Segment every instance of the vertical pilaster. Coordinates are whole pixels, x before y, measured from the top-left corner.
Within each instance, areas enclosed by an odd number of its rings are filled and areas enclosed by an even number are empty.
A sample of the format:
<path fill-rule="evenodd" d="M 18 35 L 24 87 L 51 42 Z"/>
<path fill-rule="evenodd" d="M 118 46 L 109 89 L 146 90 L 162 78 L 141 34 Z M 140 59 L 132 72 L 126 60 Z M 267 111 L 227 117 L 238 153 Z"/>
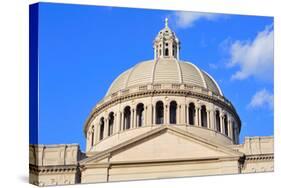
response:
<path fill-rule="evenodd" d="M 214 110 L 210 110 L 210 129 L 215 130 L 216 130 L 215 125 L 215 111 Z"/>
<path fill-rule="evenodd" d="M 177 104 L 176 111 L 176 124 L 179 124 L 181 122 L 180 119 L 180 112 L 181 114 L 180 110 L 181 112 L 181 108 L 180 104 Z"/>
<path fill-rule="evenodd" d="M 137 120 L 136 116 L 137 118 L 136 109 L 135 107 L 133 110 L 134 114 L 133 112 L 133 123 L 132 128 L 136 128 L 137 126 Z"/>
<path fill-rule="evenodd" d="M 146 126 L 147 124 L 147 106 L 144 106 L 143 119 L 144 117 L 143 122 L 143 126 Z"/>
<path fill-rule="evenodd" d="M 115 114 L 114 112 L 115 119 L 114 117 L 114 125 L 113 129 L 114 131 L 112 132 L 117 133 L 119 132 L 119 127 L 120 117 L 120 113 L 118 110 Z"/>
<path fill-rule="evenodd" d="M 92 136 L 91 138 L 91 133 L 89 130 L 87 133 L 87 142 L 86 147 L 87 145 L 87 150 L 88 152 L 91 148 L 91 144 L 92 140 L 91 141 Z"/>
<path fill-rule="evenodd" d="M 94 145 L 97 143 L 99 135 L 99 131 L 97 130 L 99 130 L 99 126 L 95 125 L 94 132 L 95 130 L 94 135 Z"/>
<path fill-rule="evenodd" d="M 97 129 L 98 131 L 97 138 L 97 142 L 100 141 L 101 127 L 101 123 L 100 121 L 97 128 L 99 129 Z"/>
<path fill-rule="evenodd" d="M 124 131 L 124 114 L 122 111 L 120 114 L 121 118 L 120 125 L 120 130 L 123 131 Z"/>
<path fill-rule="evenodd" d="M 207 110 L 207 128 L 211 129 L 209 128 L 211 128 L 210 121 L 211 123 L 210 118 L 210 110 Z"/>
<path fill-rule="evenodd" d="M 104 130 L 104 134 L 103 138 L 104 138 L 108 137 L 108 133 L 109 123 L 108 118 L 105 118 L 104 121 L 105 125 Z"/>
<path fill-rule="evenodd" d="M 146 119 L 147 125 L 152 125 L 153 123 L 152 119 L 153 113 L 152 108 L 152 104 L 148 104 L 147 107 L 147 118 Z"/>
<path fill-rule="evenodd" d="M 198 121 L 198 126 L 200 126 L 201 128 L 202 124 L 201 121 L 202 123 L 201 111 L 201 107 L 199 107 L 198 110 L 198 118 L 199 116 Z"/>
<path fill-rule="evenodd" d="M 167 104 L 165 105 L 165 109 L 164 113 L 165 111 L 164 116 L 164 124 L 170 124 L 170 106 L 171 105 Z"/>
<path fill-rule="evenodd" d="M 189 105 L 186 105 L 186 111 L 185 116 L 186 124 L 189 124 Z"/>
<path fill-rule="evenodd" d="M 228 130 L 229 134 L 228 132 L 230 138 L 233 139 L 233 136 L 232 131 L 233 133 L 232 126 L 232 121 L 230 118 L 228 121 Z"/>
<path fill-rule="evenodd" d="M 198 115 L 199 111 L 199 107 L 195 106 L 195 126 L 199 126 L 199 113 Z"/>
<path fill-rule="evenodd" d="M 153 126 L 154 125 L 156 124 L 156 110 L 154 105 L 151 105 L 152 115 L 151 119 L 152 121 L 151 120 Z"/>
<path fill-rule="evenodd" d="M 134 112 L 134 109 L 131 109 L 130 118 L 130 128 L 133 128 Z"/>
<path fill-rule="evenodd" d="M 225 134 L 224 120 L 224 116 L 222 113 L 220 117 L 221 119 L 220 118 L 221 123 L 220 121 L 221 125 L 221 133 Z"/>
<path fill-rule="evenodd" d="M 186 106 L 187 105 L 183 104 L 181 106 L 181 115 L 180 120 L 181 118 L 181 124 L 186 124 Z"/>

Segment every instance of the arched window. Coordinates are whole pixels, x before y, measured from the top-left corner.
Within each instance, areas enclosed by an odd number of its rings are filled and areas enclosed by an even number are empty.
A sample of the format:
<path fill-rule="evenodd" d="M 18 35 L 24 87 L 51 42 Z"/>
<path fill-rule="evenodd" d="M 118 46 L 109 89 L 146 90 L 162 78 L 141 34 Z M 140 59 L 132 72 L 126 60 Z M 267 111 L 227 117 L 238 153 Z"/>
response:
<path fill-rule="evenodd" d="M 233 121 L 232 126 L 232 132 L 233 142 L 236 143 L 236 131 L 235 124 Z"/>
<path fill-rule="evenodd" d="M 188 109 L 188 117 L 189 123 L 190 125 L 194 125 L 195 115 L 195 107 L 194 103 L 190 103 Z"/>
<path fill-rule="evenodd" d="M 169 55 L 169 51 L 168 48 L 165 48 L 165 54 L 163 55 L 168 56 Z"/>
<path fill-rule="evenodd" d="M 177 109 L 177 105 L 176 101 L 172 101 L 170 104 L 170 110 L 169 108 L 170 112 L 170 124 L 176 124 L 177 118 L 176 120 Z"/>
<path fill-rule="evenodd" d="M 156 104 L 156 124 L 163 124 L 164 120 L 164 106 L 162 101 L 158 101 Z"/>
<path fill-rule="evenodd" d="M 129 129 L 130 129 L 131 124 L 130 126 L 131 120 L 131 110 L 129 106 L 126 106 L 124 110 L 124 122 L 123 126 L 124 130 Z"/>
<path fill-rule="evenodd" d="M 91 146 L 95 145 L 94 144 L 94 126 L 92 127 L 91 138 Z"/>
<path fill-rule="evenodd" d="M 216 122 L 216 130 L 219 132 L 221 132 L 220 121 L 220 113 L 217 109 L 215 115 L 216 113 L 215 117 L 216 116 L 215 118 Z"/>
<path fill-rule="evenodd" d="M 102 140 L 104 136 L 104 120 L 103 116 L 100 120 L 100 124 L 98 125 L 100 125 L 100 129 L 99 140 Z"/>
<path fill-rule="evenodd" d="M 207 127 L 207 114 L 206 107 L 204 104 L 201 108 L 201 126 L 203 127 Z"/>
<path fill-rule="evenodd" d="M 224 116 L 224 123 L 225 135 L 228 136 L 228 131 L 229 133 L 228 128 L 228 119 L 226 113 Z"/>
<path fill-rule="evenodd" d="M 111 136 L 113 133 L 114 117 L 114 113 L 112 111 L 109 115 L 109 121 L 108 132 L 108 136 Z"/>
<path fill-rule="evenodd" d="M 136 111 L 137 115 L 136 113 L 137 117 L 137 127 L 139 127 L 143 126 L 144 117 L 143 116 L 144 109 L 144 105 L 141 103 L 137 105 Z"/>

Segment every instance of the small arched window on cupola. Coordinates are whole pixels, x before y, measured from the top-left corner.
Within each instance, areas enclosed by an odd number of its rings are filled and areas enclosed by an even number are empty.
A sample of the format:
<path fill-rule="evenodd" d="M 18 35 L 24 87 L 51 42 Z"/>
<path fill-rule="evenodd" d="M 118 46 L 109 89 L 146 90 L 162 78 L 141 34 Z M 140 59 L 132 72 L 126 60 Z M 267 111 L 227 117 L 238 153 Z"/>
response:
<path fill-rule="evenodd" d="M 164 122 L 164 106 L 162 101 L 158 101 L 156 104 L 156 110 L 155 108 L 156 112 L 156 124 L 163 124 Z"/>
<path fill-rule="evenodd" d="M 195 123 L 195 107 L 194 103 L 190 103 L 188 109 L 188 120 L 190 121 L 188 121 L 190 125 L 194 125 Z"/>
<path fill-rule="evenodd" d="M 144 120 L 144 107 L 143 103 L 139 103 L 137 106 L 136 110 L 137 122 L 137 127 L 139 127 L 143 126 L 144 122 L 143 124 Z"/>
<path fill-rule="evenodd" d="M 176 101 L 172 101 L 170 104 L 169 111 L 170 109 L 170 124 L 176 124 L 177 122 L 177 117 L 176 119 L 177 113 L 177 105 Z"/>
<path fill-rule="evenodd" d="M 206 107 L 204 104 L 201 108 L 201 126 L 207 128 L 207 112 Z"/>
<path fill-rule="evenodd" d="M 125 130 L 130 129 L 131 125 L 131 110 L 130 106 L 126 106 L 124 109 L 124 116 L 123 129 Z"/>
<path fill-rule="evenodd" d="M 164 56 L 169 56 L 169 52 L 168 48 L 165 48 L 165 52 Z"/>
<path fill-rule="evenodd" d="M 95 130 L 94 126 L 92 126 L 91 133 L 91 147 L 93 147 L 94 143 L 94 134 Z"/>

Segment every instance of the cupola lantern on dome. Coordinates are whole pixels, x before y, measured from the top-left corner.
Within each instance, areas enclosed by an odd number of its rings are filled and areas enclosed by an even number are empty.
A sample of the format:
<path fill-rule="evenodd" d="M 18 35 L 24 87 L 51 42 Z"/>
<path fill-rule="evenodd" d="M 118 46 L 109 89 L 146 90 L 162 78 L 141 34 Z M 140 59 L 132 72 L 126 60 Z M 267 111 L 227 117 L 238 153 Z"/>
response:
<path fill-rule="evenodd" d="M 179 59 L 179 55 L 180 43 L 174 32 L 169 28 L 168 23 L 168 18 L 165 18 L 165 27 L 161 30 L 159 32 L 154 41 L 153 47 L 154 49 L 154 59 L 156 60 L 160 58 L 172 58 Z"/>

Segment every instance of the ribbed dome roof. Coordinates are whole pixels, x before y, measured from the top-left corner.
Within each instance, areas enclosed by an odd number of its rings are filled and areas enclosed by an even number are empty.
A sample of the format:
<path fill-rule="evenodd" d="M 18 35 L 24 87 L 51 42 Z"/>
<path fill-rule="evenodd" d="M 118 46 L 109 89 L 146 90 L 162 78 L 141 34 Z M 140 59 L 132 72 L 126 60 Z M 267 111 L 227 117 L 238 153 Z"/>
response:
<path fill-rule="evenodd" d="M 184 84 L 198 86 L 206 89 L 211 91 L 216 94 L 223 95 L 218 85 L 212 77 L 205 72 L 201 70 L 193 64 L 188 62 L 180 61 L 174 58 L 160 58 L 156 60 L 145 61 L 137 64 L 133 67 L 124 72 L 118 77 L 115 80 L 110 87 L 106 95 L 106 97 L 118 91 L 127 89 L 127 88 L 140 85 L 155 84 L 164 84 L 168 83 L 175 84 Z"/>

